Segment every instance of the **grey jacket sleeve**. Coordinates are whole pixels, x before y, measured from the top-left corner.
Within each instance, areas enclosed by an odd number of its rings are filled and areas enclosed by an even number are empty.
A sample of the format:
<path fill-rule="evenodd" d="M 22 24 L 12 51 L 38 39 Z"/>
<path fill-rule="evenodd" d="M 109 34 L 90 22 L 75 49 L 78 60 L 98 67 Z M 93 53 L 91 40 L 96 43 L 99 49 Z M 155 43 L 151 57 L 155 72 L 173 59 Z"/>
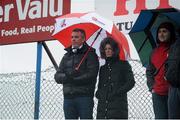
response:
<path fill-rule="evenodd" d="M 180 44 L 176 45 L 175 43 L 175 46 L 172 46 L 169 52 L 169 54 L 168 59 L 165 66 L 166 71 L 165 76 L 167 80 L 171 85 L 175 87 L 179 87 L 180 85 L 180 55 L 179 57 L 180 53 Z"/>

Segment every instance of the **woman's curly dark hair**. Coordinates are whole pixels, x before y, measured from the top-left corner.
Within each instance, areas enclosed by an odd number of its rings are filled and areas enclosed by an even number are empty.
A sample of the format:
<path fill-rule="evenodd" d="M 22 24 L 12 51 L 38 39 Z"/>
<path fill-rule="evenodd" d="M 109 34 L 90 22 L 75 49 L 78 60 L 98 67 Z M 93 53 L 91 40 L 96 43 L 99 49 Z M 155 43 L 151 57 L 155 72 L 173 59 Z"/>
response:
<path fill-rule="evenodd" d="M 101 41 L 100 48 L 99 47 L 101 58 L 105 59 L 106 58 L 105 51 L 105 47 L 108 43 L 112 48 L 113 52 L 114 52 L 113 57 L 119 57 L 119 50 L 120 52 L 118 45 L 117 41 L 116 43 L 114 39 L 110 37 L 107 37 L 105 38 Z"/>

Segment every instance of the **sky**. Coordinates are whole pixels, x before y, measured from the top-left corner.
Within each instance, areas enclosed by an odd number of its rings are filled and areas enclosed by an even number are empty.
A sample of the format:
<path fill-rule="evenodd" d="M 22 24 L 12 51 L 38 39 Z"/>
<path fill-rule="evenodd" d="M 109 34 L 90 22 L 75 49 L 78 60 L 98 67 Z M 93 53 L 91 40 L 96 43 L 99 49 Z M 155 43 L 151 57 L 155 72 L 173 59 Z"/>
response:
<path fill-rule="evenodd" d="M 36 69 L 37 48 L 37 43 L 28 43 L 24 44 L 18 44 L 10 45 L 0 46 L 0 73 L 5 73 L 24 72 L 28 72 L 35 71 Z M 94 0 L 71 0 L 71 12 L 85 12 L 94 11 Z M 46 43 L 48 46 L 58 65 L 64 54 L 65 53 L 64 48 L 57 40 L 53 40 L 55 41 L 47 41 Z M 42 70 L 48 68 L 49 66 L 53 66 L 44 49 L 43 47 L 42 60 Z"/>

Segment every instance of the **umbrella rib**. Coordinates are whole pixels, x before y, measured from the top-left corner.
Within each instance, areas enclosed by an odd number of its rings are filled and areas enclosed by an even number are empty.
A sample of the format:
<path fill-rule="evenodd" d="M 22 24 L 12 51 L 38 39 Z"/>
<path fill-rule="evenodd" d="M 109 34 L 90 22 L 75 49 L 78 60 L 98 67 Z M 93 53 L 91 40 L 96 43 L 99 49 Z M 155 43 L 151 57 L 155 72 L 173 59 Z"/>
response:
<path fill-rule="evenodd" d="M 147 36 L 146 38 L 143 42 L 140 48 L 139 47 L 138 52 L 139 54 L 142 49 L 148 38 Z"/>
<path fill-rule="evenodd" d="M 97 39 L 100 34 L 102 30 L 102 27 L 99 32 L 97 34 L 94 40 L 91 44 L 83 57 L 78 65 L 78 66 L 74 69 L 78 71 L 82 63 L 87 56 L 93 45 Z"/>

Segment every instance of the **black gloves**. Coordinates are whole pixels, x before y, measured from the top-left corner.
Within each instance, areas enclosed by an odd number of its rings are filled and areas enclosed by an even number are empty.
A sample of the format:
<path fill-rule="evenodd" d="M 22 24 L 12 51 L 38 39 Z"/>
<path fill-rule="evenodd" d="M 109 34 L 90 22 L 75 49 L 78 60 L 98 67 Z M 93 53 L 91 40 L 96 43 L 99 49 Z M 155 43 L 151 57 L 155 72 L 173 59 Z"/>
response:
<path fill-rule="evenodd" d="M 79 71 L 75 70 L 74 71 L 62 73 L 58 72 L 56 72 L 55 77 L 54 75 L 55 80 L 58 84 L 62 84 L 71 83 L 75 80 L 73 79 L 79 75 Z"/>
<path fill-rule="evenodd" d="M 75 70 L 73 71 L 68 72 L 70 71 L 66 72 L 65 73 L 66 77 L 68 81 L 73 82 L 74 77 L 77 77 L 79 75 L 79 71 Z"/>
<path fill-rule="evenodd" d="M 70 71 L 66 72 L 65 71 L 66 76 L 72 78 L 78 76 L 79 72 L 76 70 L 71 71 L 69 72 Z"/>

